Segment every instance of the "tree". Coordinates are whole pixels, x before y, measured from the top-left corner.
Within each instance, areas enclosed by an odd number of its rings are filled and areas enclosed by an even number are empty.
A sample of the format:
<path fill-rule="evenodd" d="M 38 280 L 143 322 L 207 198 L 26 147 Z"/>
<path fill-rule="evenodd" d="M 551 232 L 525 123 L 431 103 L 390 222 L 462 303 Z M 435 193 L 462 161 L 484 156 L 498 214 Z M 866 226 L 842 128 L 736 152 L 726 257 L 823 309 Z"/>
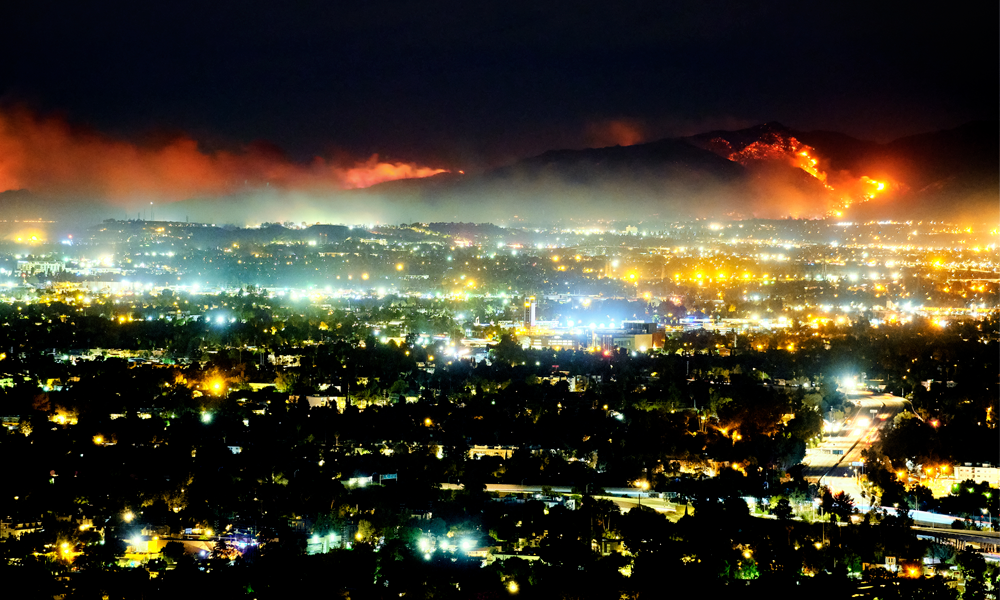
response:
<path fill-rule="evenodd" d="M 185 549 L 183 543 L 176 541 L 168 541 L 161 550 L 161 554 L 165 557 L 175 562 L 185 555 Z"/>
<path fill-rule="evenodd" d="M 374 541 L 374 539 L 377 535 L 377 531 L 374 525 L 370 521 L 362 519 L 358 524 L 358 528 L 356 536 L 356 540 L 362 542 L 369 542 Z"/>
<path fill-rule="evenodd" d="M 823 423 L 821 415 L 816 411 L 810 408 L 804 408 L 796 413 L 796 417 L 788 423 L 788 430 L 791 435 L 803 441 L 807 441 L 812 438 L 822 433 Z"/>
<path fill-rule="evenodd" d="M 508 364 L 517 364 L 525 361 L 525 353 L 521 346 L 508 334 L 504 334 L 496 346 L 491 347 L 491 352 L 497 361 Z"/>
<path fill-rule="evenodd" d="M 216 542 L 210 554 L 210 559 L 215 562 L 222 563 L 227 563 L 237 557 L 239 553 L 235 547 L 225 540 Z"/>
<path fill-rule="evenodd" d="M 738 562 L 738 566 L 734 573 L 735 579 L 750 580 L 759 579 L 760 573 L 756 561 L 754 561 L 752 557 L 745 557 Z"/>
<path fill-rule="evenodd" d="M 789 501 L 787 498 L 779 498 L 774 506 L 771 510 L 771 513 L 775 515 L 779 520 L 784 521 L 790 520 L 793 513 L 793 510 Z"/>
<path fill-rule="evenodd" d="M 841 522 L 847 521 L 854 512 L 854 501 L 852 497 L 845 492 L 842 491 L 834 495 L 824 498 L 824 504 L 828 513 L 835 516 Z M 829 497 L 829 503 L 827 500 Z"/>
<path fill-rule="evenodd" d="M 965 581 L 965 591 L 962 598 L 986 598 L 988 590 L 988 570 L 986 562 L 982 555 L 975 551 L 965 550 L 958 553 L 955 561 Z"/>

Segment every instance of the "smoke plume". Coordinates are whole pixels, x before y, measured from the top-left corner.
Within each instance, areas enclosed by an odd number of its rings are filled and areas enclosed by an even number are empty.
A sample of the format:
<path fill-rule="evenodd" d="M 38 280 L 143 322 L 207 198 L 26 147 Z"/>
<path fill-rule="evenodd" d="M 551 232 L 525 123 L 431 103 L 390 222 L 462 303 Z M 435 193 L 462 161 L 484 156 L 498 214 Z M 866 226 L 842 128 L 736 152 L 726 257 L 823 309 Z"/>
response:
<path fill-rule="evenodd" d="M 616 119 L 591 123 L 587 125 L 586 136 L 588 145 L 592 147 L 623 146 L 631 146 L 645 141 L 644 127 L 640 122 L 630 119 Z"/>
<path fill-rule="evenodd" d="M 377 156 L 352 164 L 317 157 L 307 164 L 295 163 L 277 153 L 253 146 L 237 151 L 205 151 L 191 137 L 176 137 L 164 143 L 146 146 L 73 127 L 63 119 L 39 116 L 25 109 L 0 110 L 0 191 L 26 189 L 36 194 L 52 197 L 86 197 L 119 203 L 138 198 L 165 202 L 197 197 L 217 197 L 250 188 L 271 187 L 278 189 L 323 191 L 360 188 L 391 180 L 432 176 L 445 170 L 407 163 L 380 162 Z"/>

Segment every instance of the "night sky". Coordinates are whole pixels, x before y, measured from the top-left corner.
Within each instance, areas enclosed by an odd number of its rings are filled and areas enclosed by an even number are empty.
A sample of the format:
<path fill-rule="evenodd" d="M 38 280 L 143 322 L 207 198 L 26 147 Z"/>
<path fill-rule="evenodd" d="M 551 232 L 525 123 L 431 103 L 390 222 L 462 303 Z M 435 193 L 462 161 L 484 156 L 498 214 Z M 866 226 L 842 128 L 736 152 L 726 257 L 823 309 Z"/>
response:
<path fill-rule="evenodd" d="M 379 158 L 454 169 L 496 165 L 551 148 L 627 143 L 778 120 L 796 129 L 829 129 L 877 141 L 996 117 L 999 103 L 996 2 L 918 4 L 693 2 L 689 3 L 503 2 L 274 2 L 122 3 L 33 2 L 6 2 L 0 73 L 0 103 L 61 119 L 112 138 L 139 142 L 182 133 L 210 151 L 267 141 L 298 162 L 317 155 Z"/>

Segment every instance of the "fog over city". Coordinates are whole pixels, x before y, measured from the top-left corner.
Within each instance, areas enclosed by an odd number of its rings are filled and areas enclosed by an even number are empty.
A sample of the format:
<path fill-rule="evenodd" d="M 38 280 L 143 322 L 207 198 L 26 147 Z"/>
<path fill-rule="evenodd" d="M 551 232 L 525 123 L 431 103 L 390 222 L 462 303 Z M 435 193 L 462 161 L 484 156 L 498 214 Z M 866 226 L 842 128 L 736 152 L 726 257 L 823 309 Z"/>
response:
<path fill-rule="evenodd" d="M 160 2 L 53 3 L 41 0 L 0 5 L 0 458 L 0 568 L 10 598 L 103 599 L 246 598 L 641 600 L 680 597 L 997 600 L 1000 583 L 1000 106 L 995 2 L 941 4 L 665 2 L 348 3 Z"/>

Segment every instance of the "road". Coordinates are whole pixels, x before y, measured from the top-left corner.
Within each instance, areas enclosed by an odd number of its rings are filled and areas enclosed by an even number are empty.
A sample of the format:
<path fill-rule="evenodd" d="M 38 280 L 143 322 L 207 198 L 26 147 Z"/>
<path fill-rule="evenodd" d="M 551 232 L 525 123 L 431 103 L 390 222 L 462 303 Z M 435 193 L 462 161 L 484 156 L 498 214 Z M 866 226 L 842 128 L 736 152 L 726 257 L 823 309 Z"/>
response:
<path fill-rule="evenodd" d="M 817 448 L 809 450 L 803 462 L 806 466 L 804 474 L 807 480 L 829 486 L 833 492 L 845 491 L 860 504 L 861 494 L 857 476 L 864 467 L 857 465 L 863 461 L 861 453 L 877 440 L 881 432 L 906 407 L 907 399 L 889 394 L 874 394 L 867 392 L 848 393 L 848 400 L 854 405 L 847 413 L 846 420 L 847 426 L 824 436 L 824 440 Z"/>
<path fill-rule="evenodd" d="M 657 494 L 638 488 L 606 488 L 604 495 L 594 495 L 594 498 L 610 500 L 616 504 L 624 512 L 641 504 L 667 514 L 668 518 L 683 516 L 687 507 L 683 504 L 676 504 L 668 500 L 659 498 Z M 513 494 L 541 494 L 545 488 L 553 494 L 566 495 L 577 493 L 573 487 L 567 486 L 550 486 L 506 484 L 486 484 L 486 491 L 490 493 Z M 461 484 L 442 483 L 441 488 L 445 490 L 460 490 L 464 488 Z"/>
<path fill-rule="evenodd" d="M 980 531 L 957 531 L 937 528 L 919 527 L 912 528 L 919 538 L 931 540 L 953 546 L 958 549 L 975 548 L 983 552 L 987 560 L 1000 561 L 1000 532 Z"/>

